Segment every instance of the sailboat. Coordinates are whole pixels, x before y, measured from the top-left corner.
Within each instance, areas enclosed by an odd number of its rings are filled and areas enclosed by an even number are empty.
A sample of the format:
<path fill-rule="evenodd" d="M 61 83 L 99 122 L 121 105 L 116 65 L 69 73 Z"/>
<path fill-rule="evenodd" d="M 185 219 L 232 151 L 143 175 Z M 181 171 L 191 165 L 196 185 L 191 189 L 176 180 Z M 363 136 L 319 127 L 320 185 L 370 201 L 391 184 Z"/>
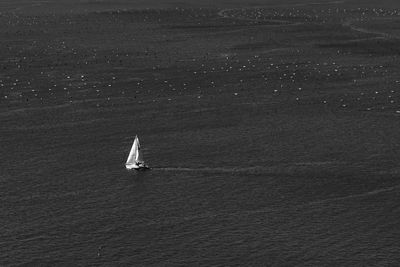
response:
<path fill-rule="evenodd" d="M 138 135 L 136 135 L 128 157 L 125 165 L 127 170 L 133 170 L 131 169 L 138 170 L 146 170 L 150 168 L 145 164 L 143 157 L 143 153 L 141 152 L 139 140 L 137 136 Z"/>

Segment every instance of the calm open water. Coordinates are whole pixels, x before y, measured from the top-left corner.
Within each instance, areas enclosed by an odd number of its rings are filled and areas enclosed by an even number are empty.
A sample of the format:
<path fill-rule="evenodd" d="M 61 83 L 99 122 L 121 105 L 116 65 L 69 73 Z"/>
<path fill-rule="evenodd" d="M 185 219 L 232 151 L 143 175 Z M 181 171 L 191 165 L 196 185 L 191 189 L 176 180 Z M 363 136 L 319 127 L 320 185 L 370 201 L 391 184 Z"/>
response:
<path fill-rule="evenodd" d="M 91 137 L 86 135 L 103 126 L 100 122 L 92 124 L 77 124 L 72 128 L 46 128 L 47 136 L 41 136 L 43 128 L 20 129 L 11 139 L 20 143 L 17 149 L 1 154 L 4 165 L 1 181 L 1 224 L 0 261 L 2 265 L 52 266 L 91 265 L 113 266 L 118 265 L 142 266 L 189 265 L 223 266 L 232 265 L 252 266 L 285 265 L 347 265 L 364 263 L 380 266 L 394 264 L 399 258 L 398 235 L 400 230 L 398 226 L 400 190 L 397 186 L 380 187 L 355 190 L 357 179 L 367 179 L 375 174 L 364 173 L 349 179 L 343 184 L 341 176 L 327 172 L 312 171 L 339 167 L 330 162 L 309 163 L 268 166 L 245 164 L 232 157 L 237 166 L 228 166 L 210 153 L 208 166 L 205 152 L 211 145 L 202 150 L 203 143 L 182 143 L 177 136 L 170 134 L 168 139 L 178 144 L 164 144 L 164 139 L 154 134 L 141 138 L 146 160 L 154 168 L 147 172 L 129 172 L 124 169 L 124 163 L 133 137 L 122 138 L 123 130 L 119 129 L 101 131 Z M 246 154 L 246 147 L 239 145 L 239 149 L 232 148 L 233 155 L 239 152 Z M 169 163 L 168 153 L 176 164 Z M 338 180 L 339 186 L 329 186 Z"/>

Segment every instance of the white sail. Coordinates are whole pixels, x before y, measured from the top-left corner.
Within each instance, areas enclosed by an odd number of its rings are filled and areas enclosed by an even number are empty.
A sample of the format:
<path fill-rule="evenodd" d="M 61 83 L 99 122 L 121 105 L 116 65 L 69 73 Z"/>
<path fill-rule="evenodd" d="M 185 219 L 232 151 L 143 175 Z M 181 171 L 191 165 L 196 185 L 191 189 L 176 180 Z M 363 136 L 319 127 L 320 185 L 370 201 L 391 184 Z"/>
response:
<path fill-rule="evenodd" d="M 136 136 L 130 151 L 129 155 L 127 159 L 126 164 L 127 165 L 135 164 L 138 156 L 137 154 L 138 150 L 138 140 L 137 136 Z"/>
<path fill-rule="evenodd" d="M 135 170 L 142 169 L 149 169 L 149 168 L 144 162 L 143 155 L 140 149 L 140 145 L 138 137 L 136 136 L 132 146 L 128 157 L 126 163 L 126 168 L 129 169 L 137 169 Z"/>
<path fill-rule="evenodd" d="M 141 151 L 140 147 L 140 143 L 138 138 L 137 135 L 135 139 L 136 143 L 136 163 L 143 163 L 144 161 L 143 157 L 143 153 Z"/>

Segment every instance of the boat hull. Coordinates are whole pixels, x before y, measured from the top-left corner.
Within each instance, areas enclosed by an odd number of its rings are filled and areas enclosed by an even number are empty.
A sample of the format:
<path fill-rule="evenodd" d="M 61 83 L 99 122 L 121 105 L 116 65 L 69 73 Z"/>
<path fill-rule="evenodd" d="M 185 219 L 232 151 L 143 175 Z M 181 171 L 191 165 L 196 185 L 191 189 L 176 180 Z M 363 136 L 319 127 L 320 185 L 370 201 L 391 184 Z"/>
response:
<path fill-rule="evenodd" d="M 143 171 L 151 169 L 146 165 L 143 165 L 141 166 L 134 164 L 130 165 L 126 165 L 126 169 L 129 170 Z"/>

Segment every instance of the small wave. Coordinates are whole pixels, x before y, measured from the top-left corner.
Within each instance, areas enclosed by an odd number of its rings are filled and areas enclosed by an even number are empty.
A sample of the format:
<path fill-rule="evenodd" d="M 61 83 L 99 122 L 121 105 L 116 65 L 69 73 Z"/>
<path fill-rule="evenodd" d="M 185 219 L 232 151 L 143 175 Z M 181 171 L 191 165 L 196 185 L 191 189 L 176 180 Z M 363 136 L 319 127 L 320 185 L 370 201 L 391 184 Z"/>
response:
<path fill-rule="evenodd" d="M 400 188 L 400 184 L 391 187 L 383 188 L 365 192 L 363 193 L 347 195 L 348 196 L 337 197 L 331 198 L 315 201 L 309 202 L 301 206 L 309 205 L 313 205 L 326 204 L 326 203 L 339 201 L 357 198 L 361 198 L 376 195 L 393 191 Z"/>
<path fill-rule="evenodd" d="M 273 206 L 252 210 L 243 210 L 227 212 L 206 212 L 189 216 L 174 216 L 162 219 L 156 220 L 149 220 L 140 222 L 146 225 L 172 225 L 186 222 L 190 221 L 214 219 L 232 217 L 239 217 L 255 215 L 259 214 L 279 212 L 283 207 L 277 208 Z M 306 208 L 310 206 L 317 205 L 326 204 L 332 202 L 347 200 L 371 196 L 393 191 L 400 188 L 400 185 L 374 190 L 358 194 L 349 195 L 341 197 L 330 198 L 301 204 L 297 205 L 292 205 L 288 204 L 287 208 L 290 209 Z"/>

